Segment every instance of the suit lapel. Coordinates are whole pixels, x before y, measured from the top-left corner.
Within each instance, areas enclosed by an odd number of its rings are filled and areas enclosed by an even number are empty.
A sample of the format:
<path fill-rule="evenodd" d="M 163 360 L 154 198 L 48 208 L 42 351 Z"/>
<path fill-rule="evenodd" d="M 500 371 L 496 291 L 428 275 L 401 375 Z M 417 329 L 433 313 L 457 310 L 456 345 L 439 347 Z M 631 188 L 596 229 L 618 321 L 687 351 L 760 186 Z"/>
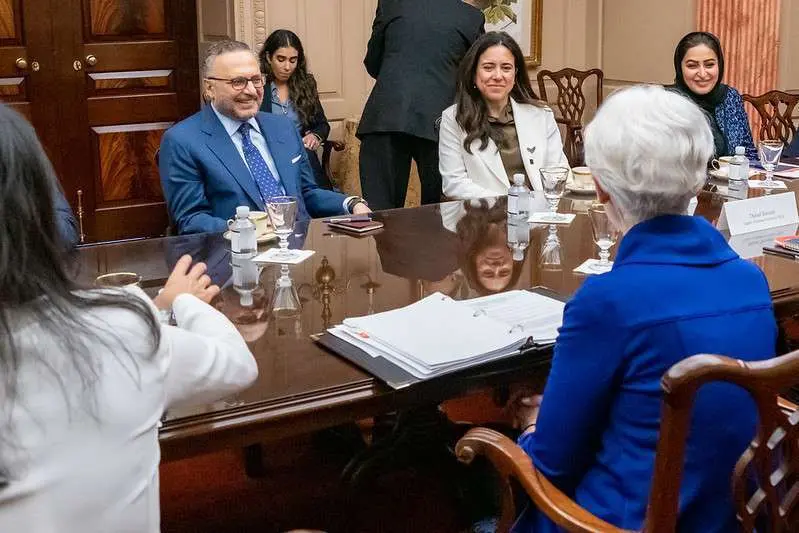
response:
<path fill-rule="evenodd" d="M 510 187 L 510 182 L 501 159 L 497 146 L 493 140 L 489 139 L 486 149 L 480 150 L 480 139 L 475 139 L 471 145 L 472 153 L 478 155 L 479 159 L 483 162 L 490 172 L 492 176 L 507 188 Z"/>
<path fill-rule="evenodd" d="M 526 172 L 534 189 L 540 192 L 543 188 L 539 171 L 546 152 L 546 140 L 537 133 L 542 130 L 540 114 L 537 109 L 530 105 L 521 105 L 511 100 L 520 152 Z"/>
<path fill-rule="evenodd" d="M 247 194 L 255 205 L 263 207 L 263 201 L 252 176 L 242 157 L 236 148 L 231 138 L 215 114 L 210 105 L 206 105 L 204 109 L 203 122 L 203 132 L 209 136 L 206 140 L 206 144 L 211 152 L 218 158 L 235 180 Z"/>

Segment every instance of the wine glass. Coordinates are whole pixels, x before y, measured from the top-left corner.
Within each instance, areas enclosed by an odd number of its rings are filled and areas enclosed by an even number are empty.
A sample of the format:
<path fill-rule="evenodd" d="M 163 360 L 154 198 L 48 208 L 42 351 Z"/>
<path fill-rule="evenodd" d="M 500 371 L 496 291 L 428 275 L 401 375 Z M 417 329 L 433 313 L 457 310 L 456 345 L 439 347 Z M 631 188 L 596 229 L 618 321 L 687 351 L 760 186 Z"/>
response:
<path fill-rule="evenodd" d="M 612 264 L 609 260 L 610 255 L 609 250 L 615 243 L 618 237 L 618 230 L 613 226 L 608 217 L 604 204 L 593 204 L 589 210 L 589 215 L 591 222 L 593 238 L 595 243 L 600 249 L 599 255 L 600 261 L 594 265 L 594 270 L 601 271 L 605 271 L 609 269 Z"/>
<path fill-rule="evenodd" d="M 287 264 L 281 264 L 280 276 L 276 279 L 274 292 L 272 294 L 270 302 L 270 308 L 272 315 L 276 318 L 289 318 L 299 316 L 302 310 L 302 305 L 297 291 L 289 274 L 289 268 Z"/>
<path fill-rule="evenodd" d="M 275 232 L 280 239 L 278 257 L 288 257 L 292 255 L 288 250 L 288 238 L 293 231 L 297 212 L 297 199 L 292 196 L 277 196 L 269 199 L 266 203 L 266 209 Z"/>
<path fill-rule="evenodd" d="M 560 221 L 566 218 L 562 215 L 557 213 L 558 204 L 564 193 L 567 177 L 568 177 L 569 169 L 565 167 L 546 167 L 540 169 L 540 173 L 545 197 L 549 205 L 550 213 L 545 220 L 554 221 Z"/>
<path fill-rule="evenodd" d="M 759 141 L 759 156 L 760 162 L 766 172 L 766 179 L 762 182 L 763 187 L 772 188 L 777 184 L 773 179 L 773 173 L 779 163 L 784 146 L 783 141 L 767 139 Z"/>
<path fill-rule="evenodd" d="M 562 253 L 561 244 L 558 235 L 558 229 L 556 225 L 552 224 L 548 226 L 548 232 L 547 237 L 542 247 L 539 258 L 539 262 L 544 270 L 556 270 L 561 268 L 562 264 Z"/>

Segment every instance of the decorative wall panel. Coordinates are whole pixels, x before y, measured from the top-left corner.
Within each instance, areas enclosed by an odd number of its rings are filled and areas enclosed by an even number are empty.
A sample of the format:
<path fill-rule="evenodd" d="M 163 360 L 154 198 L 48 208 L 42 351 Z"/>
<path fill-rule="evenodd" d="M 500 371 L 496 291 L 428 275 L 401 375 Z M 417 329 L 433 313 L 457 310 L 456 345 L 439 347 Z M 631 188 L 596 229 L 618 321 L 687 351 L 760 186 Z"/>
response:
<path fill-rule="evenodd" d="M 759 95 L 777 88 L 781 0 L 697 0 L 697 28 L 702 31 L 708 31 L 718 36 L 721 42 L 725 57 L 725 82 L 734 87 L 743 94 Z M 759 129 L 759 117 L 754 109 L 747 106 L 753 132 L 756 136 Z"/>

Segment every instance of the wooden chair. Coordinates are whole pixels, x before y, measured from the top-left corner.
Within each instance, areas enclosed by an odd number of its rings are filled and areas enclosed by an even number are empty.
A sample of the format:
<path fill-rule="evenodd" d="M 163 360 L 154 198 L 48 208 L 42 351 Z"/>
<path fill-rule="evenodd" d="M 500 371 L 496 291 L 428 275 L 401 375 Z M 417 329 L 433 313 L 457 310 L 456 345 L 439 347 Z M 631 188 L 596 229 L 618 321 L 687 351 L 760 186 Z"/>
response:
<path fill-rule="evenodd" d="M 742 532 L 753 533 L 757 524 L 758 532 L 786 533 L 799 531 L 799 415 L 794 404 L 778 398 L 779 392 L 799 381 L 799 350 L 786 355 L 766 361 L 750 363 L 714 355 L 696 355 L 674 365 L 662 379 L 663 405 L 659 440 L 656 453 L 652 486 L 643 531 L 647 533 L 675 533 L 677 524 L 679 492 L 687 436 L 695 393 L 707 382 L 722 381 L 735 384 L 746 390 L 756 402 L 759 415 L 757 435 L 731 472 L 733 496 Z M 551 484 L 534 466 L 525 452 L 505 436 L 484 428 L 476 428 L 468 432 L 456 445 L 456 454 L 462 462 L 469 463 L 478 455 L 486 455 L 499 472 L 505 489 L 498 532 L 508 531 L 516 515 L 510 480 L 518 483 L 541 512 L 567 531 L 585 533 L 628 533 L 591 514 Z"/>
<path fill-rule="evenodd" d="M 537 73 L 539 96 L 545 101 L 554 103 L 558 111 L 556 121 L 565 127 L 565 135 L 563 141 L 565 153 L 572 167 L 584 165 L 584 155 L 582 131 L 584 114 L 586 106 L 586 98 L 583 86 L 587 79 L 592 77 L 596 77 L 596 103 L 597 107 L 601 104 L 603 96 L 603 83 L 604 75 L 602 70 L 596 68 L 585 71 L 567 68 L 556 71 L 543 70 Z M 552 101 L 547 94 L 547 80 L 554 84 L 557 90 L 557 97 Z"/>
<path fill-rule="evenodd" d="M 742 98 L 756 109 L 761 119 L 758 135 L 760 140 L 767 139 L 780 139 L 788 146 L 797 133 L 797 126 L 793 121 L 794 110 L 799 102 L 799 94 L 791 94 L 775 90 L 773 90 L 759 96 L 744 94 Z"/>

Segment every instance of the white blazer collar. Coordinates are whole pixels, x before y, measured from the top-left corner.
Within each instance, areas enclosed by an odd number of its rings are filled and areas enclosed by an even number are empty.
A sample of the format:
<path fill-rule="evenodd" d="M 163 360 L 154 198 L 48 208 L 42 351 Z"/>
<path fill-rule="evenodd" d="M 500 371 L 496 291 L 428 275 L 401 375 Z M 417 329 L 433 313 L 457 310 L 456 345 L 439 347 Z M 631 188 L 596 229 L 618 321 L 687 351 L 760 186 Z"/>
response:
<path fill-rule="evenodd" d="M 480 149 L 480 139 L 475 139 L 471 144 L 471 149 L 473 154 L 477 154 L 481 161 L 486 165 L 492 176 L 507 188 L 510 188 L 510 182 L 501 159 L 500 153 L 496 144 L 490 137 L 487 145 L 484 149 Z"/>
<path fill-rule="evenodd" d="M 546 126 L 542 123 L 545 111 L 534 106 L 520 104 L 511 98 L 510 100 L 522 159 L 526 171 L 534 190 L 543 191 L 539 170 L 546 153 L 546 138 L 542 137 L 541 132 L 546 132 Z M 477 155 L 490 171 L 492 176 L 506 188 L 510 188 L 510 178 L 506 172 L 496 145 L 490 138 L 485 149 L 479 150 L 480 142 L 477 138 L 471 143 L 472 152 Z"/>
<path fill-rule="evenodd" d="M 514 118 L 521 155 L 526 172 L 534 189 L 539 191 L 543 190 L 539 170 L 546 154 L 546 138 L 542 138 L 540 133 L 546 131 L 546 125 L 542 124 L 543 110 L 531 105 L 522 105 L 511 99 L 511 104 L 514 114 Z"/>

